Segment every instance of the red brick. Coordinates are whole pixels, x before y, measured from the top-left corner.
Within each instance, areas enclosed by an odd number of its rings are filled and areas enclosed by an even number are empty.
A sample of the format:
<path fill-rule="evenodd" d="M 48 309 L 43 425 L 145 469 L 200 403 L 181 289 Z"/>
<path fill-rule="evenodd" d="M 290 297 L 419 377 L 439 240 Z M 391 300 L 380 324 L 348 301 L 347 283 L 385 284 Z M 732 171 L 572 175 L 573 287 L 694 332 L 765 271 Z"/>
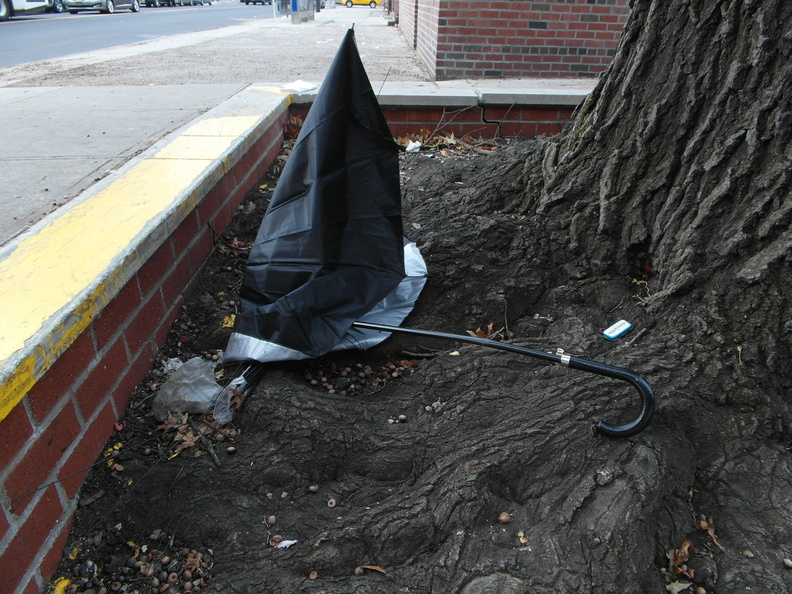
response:
<path fill-rule="evenodd" d="M 5 536 L 10 528 L 10 526 L 6 518 L 5 514 L 0 511 L 0 542 Z"/>
<path fill-rule="evenodd" d="M 157 292 L 151 296 L 151 298 L 135 316 L 124 331 L 124 336 L 131 352 L 136 352 L 147 342 L 152 338 L 155 330 L 164 316 L 165 310 L 161 293 Z M 163 281 L 163 287 L 167 280 L 167 276 Z M 183 258 L 182 262 L 186 263 L 186 258 Z"/>
<path fill-rule="evenodd" d="M 44 432 L 32 443 L 32 447 L 14 469 L 5 481 L 5 486 L 8 496 L 11 501 L 11 509 L 15 514 L 20 515 L 31 500 L 34 491 L 40 488 L 49 475 L 55 461 L 59 460 L 65 451 L 80 432 L 80 426 L 72 405 L 68 403 L 64 408 L 50 423 Z"/>
<path fill-rule="evenodd" d="M 192 271 L 195 272 L 199 269 L 205 259 L 211 251 L 213 247 L 213 236 L 209 228 L 205 226 L 201 230 L 199 235 L 194 243 L 190 248 L 189 254 L 191 267 Z"/>
<path fill-rule="evenodd" d="M 125 409 L 128 401 L 136 386 L 141 382 L 153 363 L 155 355 L 151 344 L 146 344 L 135 357 L 128 371 L 125 373 L 120 382 L 113 392 L 113 397 L 119 416 Z M 168 324 L 173 320 L 168 320 Z M 162 324 L 167 328 L 166 324 Z"/>
<path fill-rule="evenodd" d="M 164 279 L 162 284 L 163 298 L 166 305 L 174 302 L 184 291 L 191 279 L 192 273 L 189 262 L 189 258 L 185 256 L 177 265 L 171 273 Z M 156 326 L 153 326 L 147 336 L 151 337 Z M 157 322 L 164 316 L 164 310 L 157 318 Z"/>
<path fill-rule="evenodd" d="M 0 435 L 2 435 L 2 439 L 0 439 L 0 468 L 6 468 L 12 459 L 22 448 L 32 434 L 33 430 L 24 407 L 20 401 L 0 423 Z"/>
<path fill-rule="evenodd" d="M 109 403 L 106 403 L 96 419 L 89 426 L 72 453 L 59 472 L 60 483 L 65 490 L 68 498 L 73 498 L 99 455 L 103 446 L 113 431 L 113 425 L 117 420 Z"/>
<path fill-rule="evenodd" d="M 35 577 L 32 577 L 27 584 L 21 594 L 41 594 L 41 590 L 38 585 Z"/>
<path fill-rule="evenodd" d="M 40 565 L 40 570 L 44 579 L 49 580 L 53 577 L 58 564 L 63 556 L 63 551 L 68 539 L 72 522 L 71 517 L 60 526 L 60 532 L 53 544 Z"/>
<path fill-rule="evenodd" d="M 129 362 L 126 347 L 123 340 L 120 336 L 106 351 L 88 376 L 77 389 L 75 396 L 83 419 L 86 420 L 92 416 L 105 397 L 109 394 L 112 387 L 118 379 L 124 373 Z"/>
<path fill-rule="evenodd" d="M 170 267 L 173 263 L 174 257 L 172 243 L 168 238 L 146 262 L 140 269 L 137 274 L 140 285 L 141 293 L 144 299 L 148 298 L 150 291 L 157 285 L 164 274 Z"/>
<path fill-rule="evenodd" d="M 543 123 L 541 122 L 537 124 L 537 136 L 551 136 L 559 133 L 564 129 L 565 124 L 561 123 Z"/>
<path fill-rule="evenodd" d="M 382 108 L 382 110 L 387 122 L 391 125 L 395 123 L 399 123 L 407 121 L 407 113 L 403 107 L 386 107 L 388 106 Z"/>
<path fill-rule="evenodd" d="M 214 187 L 197 207 L 196 211 L 199 218 L 199 225 L 204 227 L 207 223 L 211 223 L 220 205 L 219 194 L 216 186 Z"/>
<path fill-rule="evenodd" d="M 225 202 L 222 207 L 219 209 L 211 220 L 215 232 L 222 234 L 230 222 L 231 218 L 231 207 Z"/>
<path fill-rule="evenodd" d="M 19 586 L 25 573 L 32 565 L 44 542 L 54 527 L 56 527 L 63 513 L 55 488 L 49 487 L 27 520 L 19 529 L 17 533 L 0 559 L 0 565 L 3 571 L 2 585 L 3 591 L 12 592 Z"/>
<path fill-rule="evenodd" d="M 228 196 L 227 207 L 231 217 L 232 216 L 244 198 L 247 191 L 252 184 L 248 179 L 247 171 L 243 174 L 241 170 L 235 170 L 235 177 L 239 180 L 239 184 Z M 258 181 L 254 179 L 253 182 Z"/>
<path fill-rule="evenodd" d="M 61 354 L 51 367 L 36 383 L 29 392 L 27 398 L 36 421 L 41 422 L 59 400 L 66 390 L 73 384 L 76 379 L 90 364 L 96 355 L 96 351 L 90 331 L 87 330 L 80 334 L 68 349 Z"/>
<path fill-rule="evenodd" d="M 228 198 L 233 192 L 237 186 L 237 182 L 233 166 L 227 173 L 226 172 L 217 184 L 217 189 L 221 202 L 225 204 L 228 200 Z"/>
<path fill-rule="evenodd" d="M 199 232 L 198 216 L 193 212 L 187 216 L 177 228 L 172 235 L 175 257 L 178 258 L 186 251 L 196 238 Z"/>
<path fill-rule="evenodd" d="M 141 302 L 141 296 L 137 280 L 134 276 L 122 289 L 119 293 L 102 311 L 100 315 L 94 322 L 93 326 L 97 344 L 97 349 L 102 350 Z"/>
<path fill-rule="evenodd" d="M 183 302 L 182 296 L 180 296 L 171 306 L 166 312 L 159 327 L 155 330 L 154 339 L 154 343 L 158 349 L 160 347 L 164 344 L 171 326 L 179 314 L 180 308 Z"/>
<path fill-rule="evenodd" d="M 505 122 L 501 124 L 500 131 L 501 136 L 519 137 L 526 138 L 534 138 L 536 135 L 536 123 L 532 122 Z"/>

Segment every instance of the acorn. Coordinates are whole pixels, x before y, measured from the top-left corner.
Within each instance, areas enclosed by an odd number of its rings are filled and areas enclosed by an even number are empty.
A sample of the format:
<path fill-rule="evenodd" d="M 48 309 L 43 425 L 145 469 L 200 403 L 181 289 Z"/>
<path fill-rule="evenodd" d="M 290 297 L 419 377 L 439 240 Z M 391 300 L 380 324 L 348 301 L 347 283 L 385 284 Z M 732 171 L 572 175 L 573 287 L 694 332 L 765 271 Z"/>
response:
<path fill-rule="evenodd" d="M 511 517 L 509 513 L 507 512 L 501 512 L 498 517 L 498 521 L 503 524 L 507 524 L 511 521 Z"/>
<path fill-rule="evenodd" d="M 310 580 L 316 580 L 318 577 L 318 573 L 315 571 L 311 571 L 308 576 Z"/>
<path fill-rule="evenodd" d="M 360 576 L 364 575 L 364 569 L 361 567 L 359 566 L 355 568 L 354 573 L 355 576 Z"/>
<path fill-rule="evenodd" d="M 266 524 L 269 526 L 274 526 L 277 520 L 275 515 L 271 515 L 266 518 Z"/>
<path fill-rule="evenodd" d="M 787 568 L 792 569 L 792 559 L 786 558 L 784 558 L 783 561 L 784 566 Z"/>
<path fill-rule="evenodd" d="M 308 487 L 308 491 L 312 493 L 316 493 L 319 491 L 319 487 L 316 485 L 311 485 Z"/>

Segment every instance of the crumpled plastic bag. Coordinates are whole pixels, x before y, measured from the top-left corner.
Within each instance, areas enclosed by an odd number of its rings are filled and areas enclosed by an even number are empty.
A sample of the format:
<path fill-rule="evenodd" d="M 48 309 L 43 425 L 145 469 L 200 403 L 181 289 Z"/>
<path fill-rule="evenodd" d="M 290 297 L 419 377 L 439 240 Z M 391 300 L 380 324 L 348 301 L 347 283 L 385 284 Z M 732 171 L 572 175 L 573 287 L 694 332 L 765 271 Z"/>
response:
<path fill-rule="evenodd" d="M 152 409 L 157 419 L 163 422 L 168 411 L 195 414 L 204 414 L 214 405 L 221 388 L 217 383 L 214 376 L 214 364 L 200 357 L 194 357 L 186 362 L 173 372 L 163 384 L 153 400 Z"/>

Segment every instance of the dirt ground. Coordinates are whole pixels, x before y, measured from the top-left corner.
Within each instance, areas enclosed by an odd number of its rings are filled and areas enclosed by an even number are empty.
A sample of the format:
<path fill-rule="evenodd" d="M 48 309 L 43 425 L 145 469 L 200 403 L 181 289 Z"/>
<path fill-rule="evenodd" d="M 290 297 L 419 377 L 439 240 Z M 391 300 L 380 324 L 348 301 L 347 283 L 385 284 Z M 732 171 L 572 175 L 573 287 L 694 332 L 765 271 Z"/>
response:
<path fill-rule="evenodd" d="M 645 377 L 659 394 L 659 411 L 647 432 L 625 441 L 594 435 L 593 421 L 624 422 L 636 415 L 636 393 L 604 378 L 517 356 L 459 343 L 395 335 L 369 352 L 342 352 L 316 360 L 268 365 L 262 382 L 227 427 L 194 415 L 161 423 L 153 418 L 150 404 L 164 380 L 163 366 L 170 358 L 213 357 L 225 344 L 229 331 L 222 322 L 235 312 L 244 259 L 277 179 L 277 164 L 248 197 L 206 264 L 153 369 L 132 396 L 120 427 L 83 487 L 69 543 L 53 584 L 62 591 L 184 592 L 473 593 L 498 592 L 789 592 L 792 582 L 787 477 L 791 469 L 783 418 L 763 413 L 762 390 L 747 380 L 740 365 L 751 364 L 749 352 L 708 359 L 705 321 L 691 314 L 688 335 L 669 330 L 645 305 L 651 291 L 651 267 L 637 255 L 632 270 L 595 275 L 561 249 L 565 242 L 554 222 L 514 209 L 526 187 L 524 164 L 536 145 L 527 141 L 464 147 L 452 141 L 401 158 L 405 234 L 420 246 L 431 275 L 407 326 L 461 334 L 484 334 L 532 348 L 567 353 L 632 369 Z M 621 318 L 631 321 L 635 328 L 619 341 L 604 340 L 601 331 Z M 730 406 L 715 377 L 725 378 L 739 395 Z M 731 421 L 712 422 L 715 413 Z"/>

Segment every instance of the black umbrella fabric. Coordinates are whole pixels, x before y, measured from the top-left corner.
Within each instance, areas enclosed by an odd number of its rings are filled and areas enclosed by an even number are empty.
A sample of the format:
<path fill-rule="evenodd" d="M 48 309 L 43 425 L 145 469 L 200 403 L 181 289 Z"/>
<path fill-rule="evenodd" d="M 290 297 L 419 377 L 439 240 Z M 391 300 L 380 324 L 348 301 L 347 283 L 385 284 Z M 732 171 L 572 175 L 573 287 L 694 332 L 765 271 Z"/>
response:
<path fill-rule="evenodd" d="M 262 362 L 318 356 L 335 349 L 355 347 L 366 348 L 386 338 L 379 332 L 351 328 L 354 321 L 361 320 L 398 325 L 411 310 L 423 285 L 426 269 L 416 247 L 403 239 L 402 230 L 398 159 L 398 150 L 366 74 L 355 44 L 354 31 L 349 29 L 310 110 L 280 178 L 250 254 L 241 290 L 241 309 L 225 356 L 228 361 L 250 359 Z"/>

